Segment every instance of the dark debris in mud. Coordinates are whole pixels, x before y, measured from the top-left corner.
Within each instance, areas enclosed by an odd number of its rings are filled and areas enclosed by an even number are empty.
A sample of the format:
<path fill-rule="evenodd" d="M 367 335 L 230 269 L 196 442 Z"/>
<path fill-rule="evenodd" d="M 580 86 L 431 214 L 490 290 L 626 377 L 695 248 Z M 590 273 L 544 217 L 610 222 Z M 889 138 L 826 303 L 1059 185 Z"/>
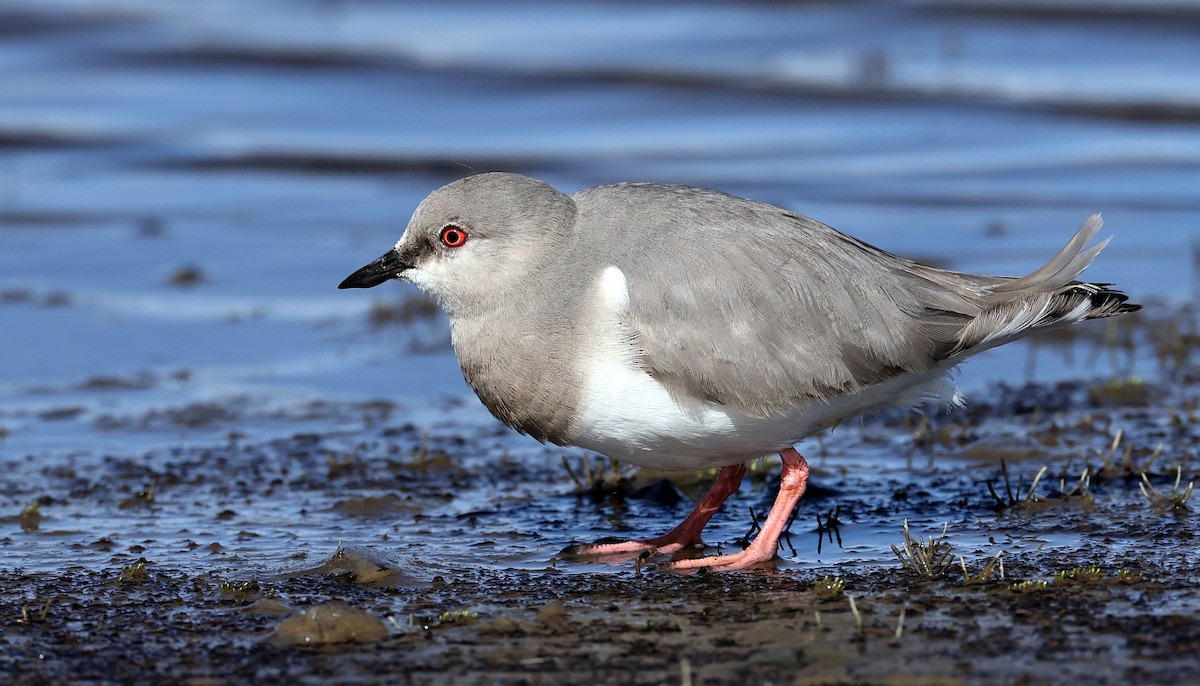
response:
<path fill-rule="evenodd" d="M 134 453 L 4 457 L 0 464 L 6 511 L 0 511 L 1 670 L 21 683 L 165 681 L 173 682 L 560 683 L 586 677 L 596 683 L 1034 683 L 1052 679 L 1093 683 L 1193 683 L 1200 679 L 1200 569 L 1195 558 L 1198 518 L 1186 487 L 1199 477 L 1196 370 L 1186 366 L 1161 379 L 999 386 L 959 413 L 921 416 L 889 411 L 803 445 L 813 465 L 813 487 L 792 521 L 776 566 L 747 573 L 681 575 L 655 570 L 653 559 L 604 565 L 555 557 L 567 542 L 659 534 L 681 519 L 714 476 L 638 473 L 601 459 L 530 446 L 492 424 L 440 420 L 418 425 L 393 403 L 306 402 L 284 411 L 245 401 L 198 403 L 105 420 L 104 430 L 114 432 L 230 431 L 226 438 Z M 719 549 L 736 549 L 772 500 L 777 470 L 770 460 L 752 466 L 745 485 L 712 523 L 705 539 Z M 250 439 L 237 427 L 319 425 L 319 431 Z M 92 380 L 84 385 L 111 392 L 159 380 L 137 377 Z"/>
<path fill-rule="evenodd" d="M 1195 601 L 1196 572 L 1166 561 L 1147 565 L 1143 560 L 1136 579 L 1121 578 L 1113 565 L 1102 566 L 1095 579 L 1020 590 L 1010 580 L 967 586 L 950 581 L 919 581 L 896 569 L 844 575 L 842 592 L 829 594 L 818 578 L 767 571 L 732 575 L 611 574 L 591 576 L 556 573 L 469 570 L 416 587 L 357 584 L 352 576 L 307 576 L 248 584 L 230 583 L 199 573 L 146 566 L 140 576 L 123 579 L 120 571 L 72 569 L 42 574 L 3 573 L 0 582 L 8 590 L 0 604 L 6 622 L 0 668 L 22 683 L 208 680 L 385 683 L 562 683 L 586 674 L 592 683 L 683 683 L 683 673 L 704 684 L 759 682 L 794 683 L 1036 683 L 1046 679 L 1092 683 L 1193 683 L 1199 678 L 1200 622 Z M 1011 572 L 1029 573 L 1062 563 L 1041 554 L 1012 560 Z M 351 607 L 355 617 L 326 616 L 318 634 L 316 614 Z"/>

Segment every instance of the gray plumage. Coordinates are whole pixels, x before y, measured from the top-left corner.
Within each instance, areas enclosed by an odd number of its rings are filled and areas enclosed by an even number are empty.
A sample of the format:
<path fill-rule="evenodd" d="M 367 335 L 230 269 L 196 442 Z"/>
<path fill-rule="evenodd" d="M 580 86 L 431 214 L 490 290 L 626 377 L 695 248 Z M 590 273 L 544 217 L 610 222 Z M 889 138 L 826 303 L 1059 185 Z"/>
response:
<path fill-rule="evenodd" d="M 759 417 L 786 411 L 803 398 L 822 398 L 852 392 L 902 373 L 924 373 L 947 359 L 965 356 L 1052 325 L 1083 301 L 1091 303 L 1088 318 L 1128 311 L 1124 296 L 1100 287 L 1073 281 L 1104 245 L 1080 252 L 1102 226 L 1096 215 L 1047 266 L 1022 279 L 1004 279 L 935 269 L 885 252 L 806 217 L 771 206 L 707 190 L 644 184 L 620 184 L 584 190 L 573 197 L 580 209 L 577 235 L 586 263 L 613 262 L 624 270 L 630 283 L 630 327 L 648 373 L 681 392 L 737 408 L 741 413 Z M 623 236 L 616 255 L 587 236 L 614 231 Z M 664 268 L 664 264 L 687 264 L 688 268 Z"/>
<path fill-rule="evenodd" d="M 974 275 L 925 266 L 868 245 L 811 219 L 771 205 L 692 187 L 630 183 L 598 186 L 568 196 L 539 181 L 515 174 L 491 173 L 469 177 L 436 190 L 419 206 L 395 250 L 347 279 L 343 287 L 374 285 L 393 276 L 408 278 L 434 295 L 450 314 L 453 342 L 465 377 L 487 407 L 504 422 L 541 440 L 565 443 L 586 382 L 580 362 L 614 334 L 613 325 L 596 311 L 596 285 L 606 267 L 619 267 L 628 285 L 628 307 L 620 311 L 618 326 L 636 364 L 675 397 L 709 403 L 750 419 L 785 415 L 812 401 L 825 402 L 908 374 L 916 380 L 953 365 L 971 355 L 1048 327 L 1136 310 L 1119 291 L 1074 280 L 1108 241 L 1085 250 L 1102 226 L 1098 215 L 1091 218 L 1047 265 L 1022 279 Z M 461 227 L 470 237 L 463 249 L 440 245 L 439 233 L 447 224 Z"/>

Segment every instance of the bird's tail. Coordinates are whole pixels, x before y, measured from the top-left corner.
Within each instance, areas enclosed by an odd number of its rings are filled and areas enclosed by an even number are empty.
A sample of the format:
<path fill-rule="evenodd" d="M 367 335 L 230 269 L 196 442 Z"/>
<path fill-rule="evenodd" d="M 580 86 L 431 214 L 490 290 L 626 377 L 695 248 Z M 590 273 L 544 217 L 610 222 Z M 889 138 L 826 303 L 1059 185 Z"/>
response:
<path fill-rule="evenodd" d="M 1042 329 L 1058 327 L 1084 320 L 1108 317 L 1139 310 L 1141 305 L 1127 303 L 1128 296 L 1104 283 L 1088 283 L 1075 280 L 1090 264 L 1111 239 L 1106 239 L 1090 248 L 1085 247 L 1096 237 L 1103 223 L 1099 214 L 1091 216 L 1060 252 L 1041 268 L 1024 277 L 1002 280 L 988 286 L 981 300 L 982 312 L 960 331 L 955 352 L 969 351 L 976 352 L 999 345 Z"/>

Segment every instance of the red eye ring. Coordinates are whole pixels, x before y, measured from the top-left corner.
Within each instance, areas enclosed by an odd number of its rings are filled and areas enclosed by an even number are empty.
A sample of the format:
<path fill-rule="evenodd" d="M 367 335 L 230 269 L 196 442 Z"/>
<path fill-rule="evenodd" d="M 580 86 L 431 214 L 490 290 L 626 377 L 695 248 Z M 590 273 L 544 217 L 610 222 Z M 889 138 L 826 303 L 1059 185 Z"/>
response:
<path fill-rule="evenodd" d="M 466 231 L 455 225 L 446 225 L 440 231 L 439 239 L 444 246 L 451 248 L 461 247 L 467 241 L 468 235 Z"/>

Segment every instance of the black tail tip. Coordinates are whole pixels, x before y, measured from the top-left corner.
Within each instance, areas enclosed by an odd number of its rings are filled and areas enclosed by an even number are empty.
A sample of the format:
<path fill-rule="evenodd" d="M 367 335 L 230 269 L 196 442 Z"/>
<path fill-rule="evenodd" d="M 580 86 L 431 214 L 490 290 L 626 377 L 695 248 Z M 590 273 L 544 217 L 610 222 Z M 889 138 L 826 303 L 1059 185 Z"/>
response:
<path fill-rule="evenodd" d="M 1089 294 L 1091 306 L 1094 311 L 1088 318 L 1095 318 L 1112 316 L 1134 312 L 1141 310 L 1142 305 L 1128 302 L 1129 296 L 1121 291 L 1102 289 Z M 1093 284 L 1099 286 L 1105 286 L 1108 284 Z"/>

